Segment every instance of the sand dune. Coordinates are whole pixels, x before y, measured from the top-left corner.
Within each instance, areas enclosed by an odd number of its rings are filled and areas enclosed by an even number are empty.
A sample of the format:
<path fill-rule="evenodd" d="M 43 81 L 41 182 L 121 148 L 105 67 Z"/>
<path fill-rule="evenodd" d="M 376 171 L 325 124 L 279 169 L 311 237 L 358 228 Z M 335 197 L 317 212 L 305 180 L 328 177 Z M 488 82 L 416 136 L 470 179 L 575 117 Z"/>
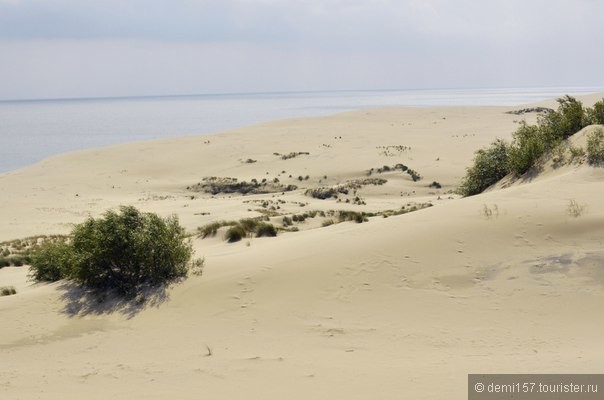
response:
<path fill-rule="evenodd" d="M 5 195 L 0 200 L 0 239 L 5 240 L 37 234 L 61 233 L 90 214 L 97 215 L 109 207 L 127 203 L 164 214 L 176 213 L 189 231 L 210 221 L 256 216 L 266 201 L 280 214 L 333 209 L 380 211 L 414 203 L 431 203 L 435 206 L 399 216 L 375 217 L 362 224 L 347 222 L 320 228 L 320 218 L 299 224 L 300 231 L 227 245 L 221 238 L 193 240 L 197 254 L 206 258 L 205 272 L 150 297 L 151 302 L 143 307 L 108 302 L 98 305 L 81 302 L 78 290 L 65 283 L 32 286 L 24 282 L 26 269 L 0 269 L 0 285 L 18 284 L 18 295 L 0 298 L 2 366 L 0 370 L 0 395 L 15 398 L 268 399 L 467 398 L 467 373 L 596 373 L 604 369 L 604 345 L 601 339 L 604 274 L 604 205 L 600 200 L 604 170 L 576 163 L 557 166 L 546 162 L 541 172 L 530 179 L 506 182 L 482 195 L 463 199 L 452 193 L 477 149 L 498 137 L 509 137 L 519 117 L 504 112 L 517 107 L 370 110 L 312 119 L 281 121 L 207 137 L 134 144 L 57 156 L 32 167 L 0 176 Z M 365 205 L 309 198 L 303 190 L 366 177 L 368 170 L 398 163 L 408 165 L 424 177 L 416 183 L 400 170 L 371 175 L 389 180 L 382 186 L 366 186 L 357 191 Z M 300 186 L 297 191 L 259 195 L 210 195 L 185 189 L 209 176 L 266 179 Z M 285 160 L 273 154 L 309 153 Z M 568 210 L 571 201 L 582 209 L 578 216 Z M 433 181 L 439 181 L 441 189 L 427 187 Z M 572 139 L 580 143 L 586 132 Z"/>

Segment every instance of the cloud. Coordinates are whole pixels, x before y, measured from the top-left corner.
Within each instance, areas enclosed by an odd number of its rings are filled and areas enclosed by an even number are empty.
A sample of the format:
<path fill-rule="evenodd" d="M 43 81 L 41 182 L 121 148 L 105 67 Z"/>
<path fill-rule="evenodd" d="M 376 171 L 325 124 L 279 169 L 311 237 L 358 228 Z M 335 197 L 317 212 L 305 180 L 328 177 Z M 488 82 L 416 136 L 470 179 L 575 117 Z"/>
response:
<path fill-rule="evenodd" d="M 512 0 L 488 2 L 477 0 L 233 0 L 0 0 L 0 98 L 154 94 L 278 90 L 564 85 L 604 85 L 601 69 L 604 59 L 599 38 L 604 36 L 604 27 L 599 19 L 604 13 L 604 3 L 597 0 Z"/>
<path fill-rule="evenodd" d="M 471 37 L 479 34 L 490 39 L 515 38 L 522 35 L 574 34 L 565 30 L 565 26 L 582 29 L 593 29 L 601 25 L 597 16 L 604 12 L 604 4 L 594 0 L 511 0 L 491 2 L 476 0 L 216 0 L 86 0 L 2 0 L 0 4 L 0 38 L 58 38 L 62 39 L 111 38 L 190 41 L 253 40 L 294 42 L 307 41 L 343 41 L 381 38 L 400 40 L 406 36 Z"/>

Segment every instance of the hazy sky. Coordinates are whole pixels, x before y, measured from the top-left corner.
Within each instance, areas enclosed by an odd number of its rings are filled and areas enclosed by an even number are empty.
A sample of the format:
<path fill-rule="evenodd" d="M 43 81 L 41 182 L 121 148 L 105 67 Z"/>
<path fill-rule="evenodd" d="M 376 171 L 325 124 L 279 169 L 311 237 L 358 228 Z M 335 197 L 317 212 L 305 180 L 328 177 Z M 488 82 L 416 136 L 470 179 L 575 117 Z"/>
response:
<path fill-rule="evenodd" d="M 113 96 L 132 95 L 339 89 L 374 89 L 563 86 L 604 86 L 604 1 L 598 0 L 0 0 L 0 99 Z"/>

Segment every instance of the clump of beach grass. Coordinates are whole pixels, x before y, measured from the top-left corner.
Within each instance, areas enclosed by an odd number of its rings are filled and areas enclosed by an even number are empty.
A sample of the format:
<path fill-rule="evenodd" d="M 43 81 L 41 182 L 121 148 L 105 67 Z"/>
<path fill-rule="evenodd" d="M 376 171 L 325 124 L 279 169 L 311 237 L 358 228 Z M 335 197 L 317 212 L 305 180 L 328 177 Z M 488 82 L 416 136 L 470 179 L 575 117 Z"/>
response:
<path fill-rule="evenodd" d="M 14 286 L 2 286 L 4 287 L 0 287 L 0 296 L 6 296 L 15 295 L 17 292 Z"/>

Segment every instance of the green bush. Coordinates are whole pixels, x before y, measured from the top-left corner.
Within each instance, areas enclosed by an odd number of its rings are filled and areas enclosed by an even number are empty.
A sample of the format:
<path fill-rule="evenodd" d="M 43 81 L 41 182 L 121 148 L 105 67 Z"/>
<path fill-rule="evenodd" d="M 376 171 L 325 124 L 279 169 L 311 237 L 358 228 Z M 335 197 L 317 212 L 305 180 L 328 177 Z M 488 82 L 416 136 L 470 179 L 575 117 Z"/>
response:
<path fill-rule="evenodd" d="M 586 112 L 587 116 L 587 124 L 599 124 L 604 125 L 604 99 L 594 104 L 593 108 L 588 108 Z"/>
<path fill-rule="evenodd" d="M 584 109 L 581 102 L 569 96 L 565 96 L 557 100 L 559 104 L 558 110 L 548 112 L 538 118 L 537 125 L 529 125 L 523 121 L 513 136 L 513 141 L 510 146 L 498 138 L 489 148 L 477 150 L 473 166 L 469 168 L 460 186 L 459 191 L 464 197 L 480 193 L 509 173 L 519 176 L 527 172 L 544 154 L 551 152 L 556 155 L 555 151 L 563 141 L 594 121 L 599 121 L 599 117 L 604 117 L 604 101 L 596 104 L 593 109 Z"/>
<path fill-rule="evenodd" d="M 593 165 L 604 165 L 604 129 L 600 128 L 589 134 L 587 141 L 587 158 L 589 163 Z"/>
<path fill-rule="evenodd" d="M 497 139 L 488 148 L 478 150 L 476 153 L 473 166 L 467 169 L 466 175 L 463 179 L 459 191 L 464 196 L 471 196 L 483 192 L 485 189 L 494 184 L 507 175 L 509 167 L 508 160 L 509 145 L 501 139 Z"/>
<path fill-rule="evenodd" d="M 240 225 L 237 225 L 230 227 L 225 234 L 225 239 L 230 243 L 238 242 L 239 241 L 245 237 L 246 237 L 247 233 L 245 229 Z"/>
<path fill-rule="evenodd" d="M 47 281 L 54 282 L 71 276 L 71 273 L 75 267 L 76 263 L 76 257 L 73 247 L 64 240 L 62 241 L 44 241 L 38 248 L 34 250 L 32 258 L 32 264 L 30 270 L 30 276 L 37 281 Z"/>
<path fill-rule="evenodd" d="M 546 114 L 538 120 L 538 124 L 548 147 L 554 147 L 555 144 L 571 136 L 576 133 L 588 124 L 587 116 L 581 102 L 567 95 L 557 100 L 559 106 L 557 111 Z"/>
<path fill-rule="evenodd" d="M 90 218 L 85 222 L 74 227 L 70 242 L 59 242 L 42 246 L 33 252 L 32 273 L 36 280 L 54 280 L 66 278 L 93 289 L 112 290 L 122 295 L 135 296 L 144 285 L 159 285 L 180 277 L 186 276 L 189 262 L 193 252 L 192 247 L 176 217 L 163 218 L 151 213 L 143 213 L 130 206 L 120 207 L 120 212 L 108 211 L 99 219 Z"/>
<path fill-rule="evenodd" d="M 523 121 L 513 136 L 514 138 L 512 145 L 508 149 L 508 169 L 518 177 L 528 171 L 547 150 L 547 143 L 540 128 L 533 125 L 528 125 Z"/>

